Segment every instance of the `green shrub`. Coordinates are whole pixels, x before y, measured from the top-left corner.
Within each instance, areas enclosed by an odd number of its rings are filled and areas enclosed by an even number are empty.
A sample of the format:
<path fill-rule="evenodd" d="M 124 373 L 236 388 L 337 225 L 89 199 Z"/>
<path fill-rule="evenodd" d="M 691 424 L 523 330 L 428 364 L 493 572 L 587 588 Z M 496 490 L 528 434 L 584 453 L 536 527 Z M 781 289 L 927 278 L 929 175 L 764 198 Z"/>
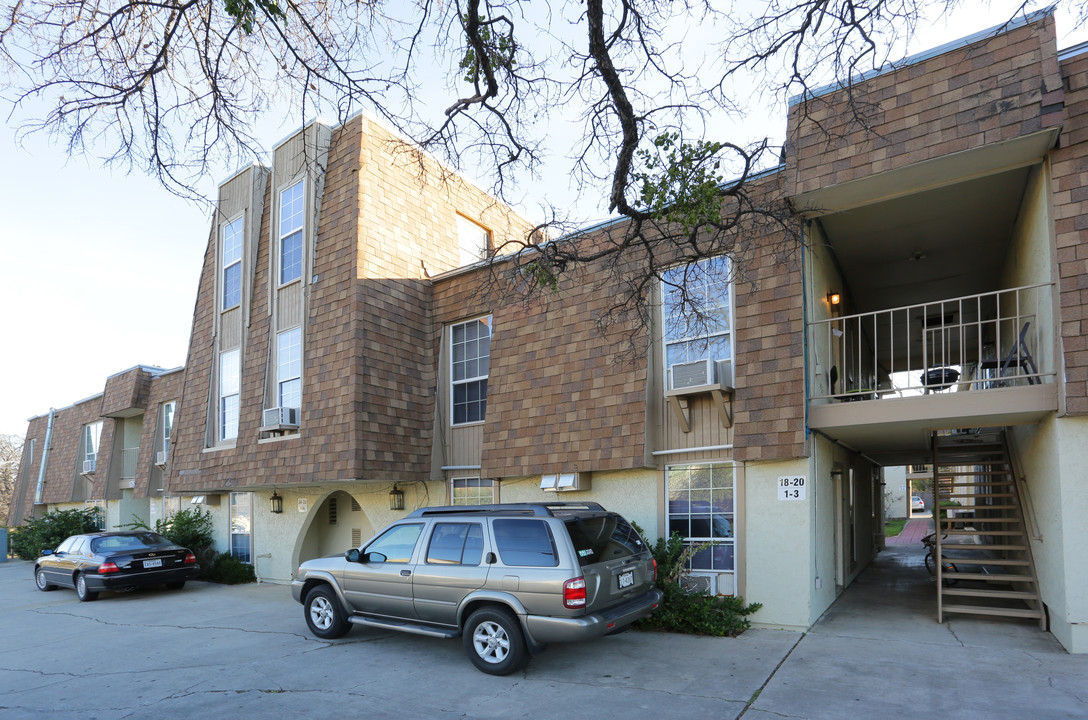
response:
<path fill-rule="evenodd" d="M 164 519 L 157 519 L 153 528 L 137 516 L 133 515 L 133 522 L 121 526 L 127 528 L 151 530 L 165 537 L 174 543 L 190 549 L 199 557 L 205 549 L 213 545 L 213 520 L 210 512 L 201 508 L 185 508 Z"/>
<path fill-rule="evenodd" d="M 654 615 L 636 622 L 635 627 L 640 629 L 715 636 L 736 636 L 751 626 L 747 617 L 763 607 L 760 603 L 745 604 L 743 598 L 717 595 L 713 596 L 701 591 L 685 589 L 681 583 L 688 572 L 686 568 L 691 557 L 703 549 L 703 545 L 688 546 L 677 532 L 666 538 L 659 538 L 652 549 L 657 565 L 657 586 L 665 595 Z M 645 533 L 635 526 L 641 535 Z"/>
<path fill-rule="evenodd" d="M 25 525 L 11 530 L 9 542 L 11 551 L 22 560 L 36 560 L 44 549 L 54 549 L 64 540 L 73 535 L 98 531 L 102 521 L 101 509 L 96 507 L 88 507 L 81 509 L 71 509 L 48 512 L 38 518 L 27 518 Z"/>
<path fill-rule="evenodd" d="M 221 553 L 215 559 L 208 576 L 209 581 L 231 585 L 255 582 L 256 577 L 252 566 L 242 562 L 228 553 Z"/>

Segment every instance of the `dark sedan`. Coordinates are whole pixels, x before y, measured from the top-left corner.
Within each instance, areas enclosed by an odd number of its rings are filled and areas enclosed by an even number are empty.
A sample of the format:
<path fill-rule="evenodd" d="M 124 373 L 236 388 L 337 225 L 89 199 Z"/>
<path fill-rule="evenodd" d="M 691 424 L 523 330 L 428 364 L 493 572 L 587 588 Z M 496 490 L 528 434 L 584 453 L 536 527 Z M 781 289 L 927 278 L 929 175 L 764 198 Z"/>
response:
<path fill-rule="evenodd" d="M 157 533 L 146 531 L 127 531 L 123 532 L 103 532 L 72 536 L 63 541 L 55 550 L 45 550 L 35 563 L 35 582 L 40 590 L 48 591 L 60 586 L 74 588 L 80 601 L 92 601 L 104 590 L 117 591 L 162 584 L 171 589 L 179 589 L 198 572 L 196 556 L 189 550 L 173 543 Z"/>

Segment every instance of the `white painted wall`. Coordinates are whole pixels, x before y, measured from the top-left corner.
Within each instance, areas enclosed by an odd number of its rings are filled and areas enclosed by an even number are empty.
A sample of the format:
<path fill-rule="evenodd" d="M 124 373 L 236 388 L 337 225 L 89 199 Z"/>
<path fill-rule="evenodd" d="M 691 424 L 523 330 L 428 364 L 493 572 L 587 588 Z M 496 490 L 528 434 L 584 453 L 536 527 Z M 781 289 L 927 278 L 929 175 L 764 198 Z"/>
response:
<path fill-rule="evenodd" d="M 905 466 L 884 467 L 884 477 L 883 500 L 886 519 L 900 519 L 909 517 L 910 513 L 909 504 L 910 490 Z"/>
<path fill-rule="evenodd" d="M 1078 417 L 1055 418 L 1013 429 L 1014 447 L 1023 470 L 1027 488 L 1027 511 L 1032 532 L 1031 544 L 1043 599 L 1049 610 L 1051 631 L 1067 650 L 1074 652 L 1088 652 L 1088 575 L 1085 571 L 1084 549 L 1088 544 L 1088 494 L 1085 490 L 1084 469 L 1088 464 L 1088 445 L 1083 441 L 1088 435 L 1088 418 Z"/>
<path fill-rule="evenodd" d="M 738 526 L 738 554 L 744 557 L 743 595 L 746 601 L 762 603 L 763 608 L 751 617 L 753 626 L 796 629 L 807 629 L 811 623 L 811 607 L 814 582 L 814 512 L 819 503 L 819 483 L 813 488 L 811 466 L 807 459 L 778 462 L 745 463 L 743 478 L 743 515 Z M 779 476 L 806 476 L 808 484 L 805 500 L 778 500 L 777 485 Z M 830 583 L 824 582 L 825 594 Z"/>

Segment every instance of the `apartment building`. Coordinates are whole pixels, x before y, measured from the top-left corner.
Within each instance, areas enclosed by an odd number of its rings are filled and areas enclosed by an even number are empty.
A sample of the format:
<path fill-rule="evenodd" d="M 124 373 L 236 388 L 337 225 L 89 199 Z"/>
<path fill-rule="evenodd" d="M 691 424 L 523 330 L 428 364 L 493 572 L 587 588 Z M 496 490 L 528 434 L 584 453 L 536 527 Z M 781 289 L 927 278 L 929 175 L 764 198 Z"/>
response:
<path fill-rule="evenodd" d="M 859 80 L 849 93 L 832 87 L 791 104 L 784 161 L 759 179 L 762 191 L 791 198 L 807 241 L 784 252 L 781 236 L 745 238 L 733 255 L 703 261 L 690 277 L 713 309 L 711 324 L 689 330 L 669 293 L 658 287 L 648 328 L 598 326 L 609 305 L 607 268 L 590 265 L 538 303 L 506 302 L 493 293 L 487 251 L 530 230 L 529 222 L 360 115 L 335 128 L 315 122 L 275 146 L 271 167 L 252 165 L 223 182 L 202 271 L 187 363 L 175 372 L 139 367 L 108 378 L 103 394 L 31 420 L 11 521 L 47 509 L 102 503 L 110 525 L 199 503 L 215 516 L 218 547 L 252 563 L 261 580 L 287 583 L 301 560 L 342 551 L 419 505 L 588 499 L 625 513 L 654 538 L 674 530 L 706 546 L 694 559 L 694 584 L 762 603 L 756 624 L 807 629 L 882 547 L 885 468 L 930 466 L 937 497 L 959 505 L 941 530 L 988 553 L 963 560 L 958 595 L 937 593 L 937 614 L 992 612 L 1037 620 L 1073 652 L 1088 652 L 1088 575 L 1075 550 L 1087 540 L 1088 493 L 1076 470 L 1085 464 L 1088 403 L 1088 244 L 1081 242 L 1088 224 L 1088 49 L 1057 50 L 1053 15 L 1042 14 L 932 50 Z M 586 243 L 623 229 L 614 223 L 585 231 Z M 743 279 L 724 281 L 736 263 Z"/>

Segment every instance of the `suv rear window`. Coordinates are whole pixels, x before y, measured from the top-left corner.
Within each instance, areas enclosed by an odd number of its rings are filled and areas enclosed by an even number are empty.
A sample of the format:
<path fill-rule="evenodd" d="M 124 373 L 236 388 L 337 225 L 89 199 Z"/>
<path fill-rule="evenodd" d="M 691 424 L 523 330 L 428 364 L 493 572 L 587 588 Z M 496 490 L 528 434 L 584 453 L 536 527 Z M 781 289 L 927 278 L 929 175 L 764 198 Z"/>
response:
<path fill-rule="evenodd" d="M 496 547 L 503 563 L 510 566 L 554 567 L 558 565 L 557 551 L 550 530 L 545 522 L 539 520 L 519 519 L 496 519 L 493 523 Z"/>
<path fill-rule="evenodd" d="M 581 566 L 637 555 L 646 548 L 636 531 L 621 516 L 615 515 L 589 517 L 576 517 L 566 521 L 566 527 L 573 544 Z"/>

